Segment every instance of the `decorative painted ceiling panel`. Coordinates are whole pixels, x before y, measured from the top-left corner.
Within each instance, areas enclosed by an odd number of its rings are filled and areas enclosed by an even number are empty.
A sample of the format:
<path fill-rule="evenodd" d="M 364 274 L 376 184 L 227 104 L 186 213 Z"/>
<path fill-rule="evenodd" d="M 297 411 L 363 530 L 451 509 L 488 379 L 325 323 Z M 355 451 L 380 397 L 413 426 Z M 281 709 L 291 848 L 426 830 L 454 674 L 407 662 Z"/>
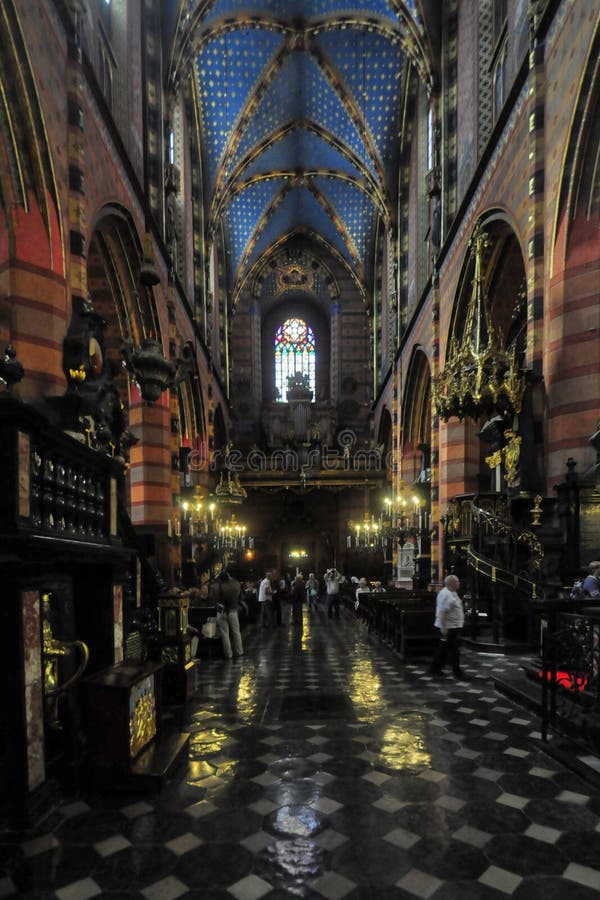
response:
<path fill-rule="evenodd" d="M 345 29 L 328 31 L 317 36 L 317 43 L 329 58 L 339 60 L 340 74 L 364 115 L 369 132 L 381 156 L 381 161 L 386 169 L 386 178 L 391 178 L 393 165 L 396 161 L 394 149 L 398 146 L 399 110 L 398 102 L 403 56 L 399 43 L 392 44 L 388 35 Z"/>
<path fill-rule="evenodd" d="M 356 263 L 337 229 L 331 216 L 327 214 L 322 205 L 306 187 L 297 187 L 290 191 L 268 221 L 247 262 L 248 268 L 282 236 L 296 232 L 311 232 L 318 235 L 338 251 L 352 267 L 356 271 Z"/>
<path fill-rule="evenodd" d="M 313 181 L 319 191 L 326 197 L 335 211 L 340 211 L 339 216 L 344 225 L 344 229 L 356 251 L 358 257 L 365 269 L 370 249 L 369 242 L 372 235 L 375 222 L 376 211 L 363 190 L 352 184 L 328 177 L 317 177 Z"/>
<path fill-rule="evenodd" d="M 299 167 L 303 171 L 312 171 L 317 167 L 358 178 L 362 177 L 359 168 L 355 166 L 342 154 L 323 138 L 304 128 L 294 127 L 292 131 L 285 134 L 258 156 L 255 161 L 244 168 L 242 177 L 245 179 L 254 175 L 271 171 L 293 171 Z"/>
<path fill-rule="evenodd" d="M 234 162 L 238 162 L 255 146 L 287 122 L 305 119 L 319 123 L 325 130 L 340 137 L 345 146 L 350 148 L 358 157 L 364 159 L 367 155 L 361 137 L 343 105 L 340 97 L 335 92 L 314 58 L 307 52 L 292 51 L 283 64 L 261 101 L 241 140 Z M 367 158 L 366 163 L 373 169 Z"/>
<path fill-rule="evenodd" d="M 204 146 L 208 187 L 212 189 L 226 144 L 242 107 L 266 63 L 272 56 L 276 48 L 282 44 L 282 35 L 262 29 L 248 35 L 241 32 L 222 34 L 203 46 L 197 57 L 197 72 L 204 137 Z"/>
<path fill-rule="evenodd" d="M 234 298 L 251 266 L 287 235 L 303 233 L 322 245 L 333 247 L 369 293 L 372 285 L 374 241 L 379 220 L 392 227 L 396 218 L 398 179 L 397 149 L 404 76 L 409 60 L 430 88 L 430 63 L 416 0 L 198 0 L 194 4 L 187 0 L 180 12 L 170 68 L 170 80 L 176 85 L 191 64 L 196 80 L 202 141 L 204 192 L 208 241 L 224 236 L 230 290 Z"/>
<path fill-rule="evenodd" d="M 220 17 L 226 17 L 248 11 L 265 13 L 270 15 L 309 18 L 317 16 L 329 16 L 336 13 L 351 11 L 386 16 L 392 20 L 396 18 L 393 8 L 393 3 L 389 3 L 385 0 L 333 0 L 256 0 L 250 3 L 246 0 L 215 0 L 214 4 L 208 4 L 211 8 L 203 18 L 207 21 Z M 414 6 L 414 3 L 410 3 L 406 6 Z"/>
<path fill-rule="evenodd" d="M 229 266 L 230 276 L 234 276 L 236 268 L 268 207 L 272 204 L 282 186 L 282 178 L 273 178 L 266 181 L 259 182 L 251 185 L 233 199 L 229 206 L 228 211 L 224 224 L 229 237 Z"/>

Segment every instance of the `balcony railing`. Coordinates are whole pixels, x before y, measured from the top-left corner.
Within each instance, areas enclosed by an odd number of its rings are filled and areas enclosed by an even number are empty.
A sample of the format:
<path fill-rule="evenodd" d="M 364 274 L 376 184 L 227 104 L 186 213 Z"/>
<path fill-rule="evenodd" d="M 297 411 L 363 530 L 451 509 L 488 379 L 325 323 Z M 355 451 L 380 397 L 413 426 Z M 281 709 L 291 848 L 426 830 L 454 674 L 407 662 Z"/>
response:
<path fill-rule="evenodd" d="M 472 569 L 488 578 L 491 582 L 503 584 L 535 599 L 538 593 L 538 573 L 543 557 L 543 547 L 536 535 L 530 530 L 511 524 L 508 498 L 498 494 L 485 495 L 477 494 L 457 497 L 450 501 L 446 525 L 446 534 L 448 543 L 461 551 Z"/>
<path fill-rule="evenodd" d="M 585 609 L 580 612 L 570 613 L 562 611 L 552 612 L 544 617 L 544 630 L 542 644 L 542 659 L 539 675 L 542 681 L 542 738 L 547 739 L 549 727 L 583 739 L 597 752 L 600 748 L 600 608 Z"/>

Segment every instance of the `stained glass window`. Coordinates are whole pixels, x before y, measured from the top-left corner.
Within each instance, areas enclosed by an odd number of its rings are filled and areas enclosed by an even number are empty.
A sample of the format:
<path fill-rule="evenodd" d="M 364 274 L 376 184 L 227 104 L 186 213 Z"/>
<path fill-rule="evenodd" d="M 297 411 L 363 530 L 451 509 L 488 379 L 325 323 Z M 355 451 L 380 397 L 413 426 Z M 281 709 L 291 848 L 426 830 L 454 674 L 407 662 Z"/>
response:
<path fill-rule="evenodd" d="M 305 376 L 308 380 L 308 386 L 315 397 L 315 373 L 316 369 L 315 338 L 312 330 L 306 322 L 298 318 L 289 318 L 277 329 L 275 337 L 275 386 L 278 392 L 277 399 L 282 402 L 287 402 L 288 377 L 298 374 Z"/>

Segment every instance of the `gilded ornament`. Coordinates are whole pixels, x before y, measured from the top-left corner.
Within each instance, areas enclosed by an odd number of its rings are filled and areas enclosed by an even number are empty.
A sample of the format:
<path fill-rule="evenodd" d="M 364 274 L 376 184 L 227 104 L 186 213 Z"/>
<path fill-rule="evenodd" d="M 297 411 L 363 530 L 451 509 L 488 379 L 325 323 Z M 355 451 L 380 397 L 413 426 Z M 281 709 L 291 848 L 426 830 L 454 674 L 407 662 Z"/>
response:
<path fill-rule="evenodd" d="M 532 519 L 532 526 L 539 526 L 541 522 L 542 509 L 541 508 L 542 498 L 539 494 L 534 497 L 534 505 L 530 511 Z"/>
<path fill-rule="evenodd" d="M 279 267 L 276 274 L 277 294 L 281 294 L 287 291 L 299 288 L 308 289 L 312 287 L 313 276 L 304 271 L 304 267 L 299 262 L 295 262 L 288 265 Z"/>
<path fill-rule="evenodd" d="M 487 457 L 485 457 L 485 461 L 490 469 L 494 469 L 501 464 L 502 460 L 502 451 L 497 449 L 494 453 Z"/>
<path fill-rule="evenodd" d="M 130 703 L 129 733 L 130 755 L 134 759 L 140 751 L 156 734 L 156 707 L 153 676 L 148 676 L 139 684 L 134 687 L 131 692 Z"/>
<path fill-rule="evenodd" d="M 86 372 L 83 363 L 76 369 L 69 368 L 69 376 L 71 381 L 78 382 L 82 382 L 86 380 Z"/>
<path fill-rule="evenodd" d="M 509 487 L 514 487 L 518 482 L 518 468 L 520 455 L 521 437 L 516 434 L 512 429 L 508 429 L 503 433 L 508 442 L 502 451 L 504 458 L 506 470 L 506 482 Z"/>
<path fill-rule="evenodd" d="M 87 666 L 89 658 L 89 650 L 86 644 L 80 641 L 70 642 L 63 642 L 54 637 L 50 620 L 50 594 L 45 592 L 42 596 L 42 645 L 44 676 L 44 696 L 46 716 L 50 728 L 58 729 L 62 727 L 59 719 L 58 708 L 59 695 L 63 693 L 79 679 Z M 75 650 L 80 650 L 81 656 L 79 666 L 73 675 L 61 684 L 59 678 L 59 658 L 68 656 Z"/>
<path fill-rule="evenodd" d="M 483 251 L 488 245 L 487 236 L 478 225 L 475 229 L 470 244 L 474 262 L 473 288 L 467 309 L 464 329 L 461 336 L 453 335 L 450 342 L 446 365 L 434 380 L 432 387 L 434 405 L 439 416 L 446 422 L 452 417 L 477 419 L 483 414 L 501 411 L 516 413 L 520 412 L 524 383 L 523 376 L 517 365 L 515 348 L 504 349 L 500 333 L 492 324 L 488 301 L 483 285 L 482 264 Z"/>

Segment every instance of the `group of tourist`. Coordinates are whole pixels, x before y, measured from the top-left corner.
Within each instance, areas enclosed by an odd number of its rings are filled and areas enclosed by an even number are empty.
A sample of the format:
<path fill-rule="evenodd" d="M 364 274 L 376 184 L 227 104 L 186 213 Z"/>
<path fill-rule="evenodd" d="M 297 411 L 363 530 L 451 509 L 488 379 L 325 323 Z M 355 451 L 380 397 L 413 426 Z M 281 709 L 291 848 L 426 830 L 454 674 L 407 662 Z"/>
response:
<path fill-rule="evenodd" d="M 258 592 L 259 621 L 261 626 L 281 625 L 283 620 L 283 606 L 286 602 L 291 608 L 291 620 L 294 625 L 301 625 L 303 604 L 307 602 L 309 613 L 318 611 L 321 583 L 314 573 L 310 573 L 306 581 L 299 570 L 292 580 L 285 572 L 278 576 L 275 571 L 269 569 L 261 581 Z M 460 665 L 460 637 L 464 624 L 463 602 L 459 593 L 460 581 L 456 575 L 452 574 L 445 577 L 443 588 L 437 593 L 434 625 L 439 630 L 440 636 L 430 667 L 430 672 L 434 678 L 443 674 L 444 666 L 449 662 L 455 677 L 463 680 L 467 678 Z M 209 596 L 217 608 L 217 625 L 221 636 L 225 658 L 240 657 L 244 654 L 239 621 L 239 607 L 244 598 L 241 584 L 224 567 L 210 587 Z M 327 617 L 331 619 L 340 617 L 340 586 L 347 581 L 333 566 L 325 572 L 323 578 L 325 588 Z M 359 615 L 368 594 L 384 590 L 380 582 L 370 585 L 366 578 L 351 577 L 350 583 L 355 586 L 355 609 Z M 583 590 L 590 599 L 600 599 L 600 561 L 589 563 L 588 575 L 583 583 Z"/>
<path fill-rule="evenodd" d="M 285 571 L 279 574 L 274 570 L 268 570 L 259 585 L 257 598 L 259 624 L 264 628 L 282 625 L 284 608 L 288 606 L 291 611 L 291 621 L 293 625 L 301 625 L 303 605 L 307 603 L 309 614 L 318 611 L 321 593 L 325 593 L 326 603 L 325 608 L 328 619 L 340 619 L 340 587 L 346 583 L 350 592 L 354 589 L 355 609 L 358 613 L 368 594 L 384 590 L 380 581 L 372 585 L 364 578 L 353 577 L 349 580 L 333 566 L 325 571 L 322 581 L 311 571 L 306 581 L 299 570 L 292 579 Z M 222 640 L 224 656 L 229 659 L 244 656 L 239 617 L 239 606 L 243 603 L 244 591 L 239 581 L 224 568 L 214 580 L 209 589 L 209 598 L 215 605 L 217 627 Z"/>
<path fill-rule="evenodd" d="M 302 605 L 306 602 L 310 613 L 318 611 L 321 592 L 321 582 L 312 571 L 306 580 L 301 572 L 297 572 L 292 580 L 286 572 L 279 575 L 273 570 L 268 570 L 260 583 L 258 595 L 259 613 L 259 620 L 262 627 L 282 624 L 284 604 L 288 603 L 291 608 L 291 624 L 302 624 Z M 339 618 L 340 610 L 340 586 L 346 578 L 334 568 L 326 570 L 323 577 L 327 601 L 326 608 L 328 618 Z"/>

